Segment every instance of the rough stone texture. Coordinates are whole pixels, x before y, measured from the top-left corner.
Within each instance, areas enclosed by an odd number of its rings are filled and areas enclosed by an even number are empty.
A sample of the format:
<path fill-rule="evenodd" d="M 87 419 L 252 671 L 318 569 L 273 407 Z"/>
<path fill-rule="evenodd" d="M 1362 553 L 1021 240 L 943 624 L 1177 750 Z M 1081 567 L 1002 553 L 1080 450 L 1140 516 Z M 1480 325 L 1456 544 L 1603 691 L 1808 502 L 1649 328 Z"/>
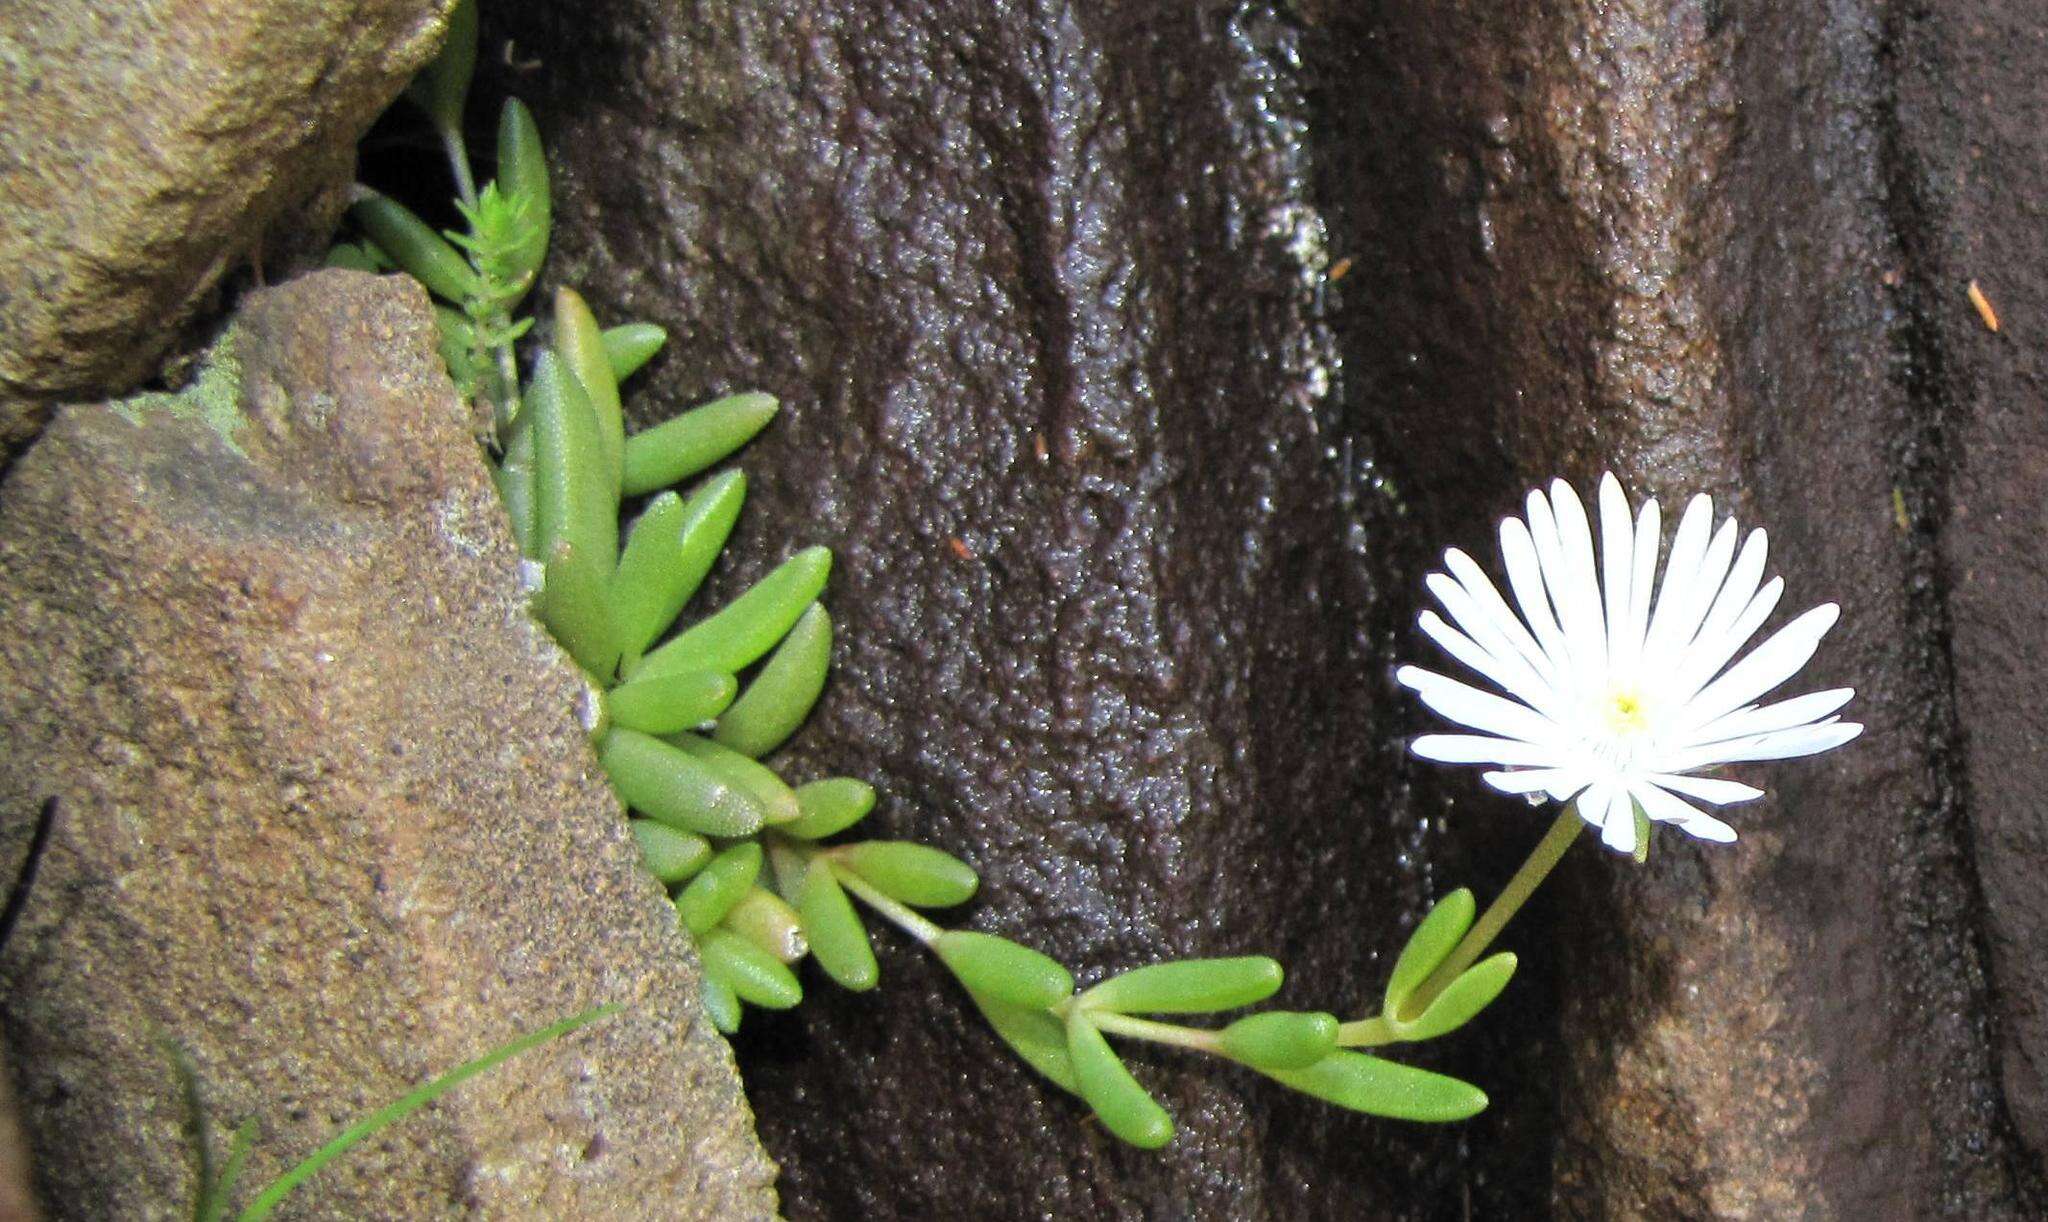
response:
<path fill-rule="evenodd" d="M 0 459 L 30 439 L 55 403 L 126 391 L 154 373 L 182 323 L 207 302 L 222 276 L 255 253 L 273 223 L 289 217 L 294 233 L 321 235 L 337 216 L 362 132 L 436 49 L 449 0 L 37 0 L 0 6 Z M 285 254 L 273 243 L 268 262 L 274 275 Z"/>
<path fill-rule="evenodd" d="M 647 315 L 679 332 L 636 409 L 647 420 L 712 391 L 762 384 L 790 407 L 754 451 L 746 578 L 798 540 L 836 546 L 841 675 L 795 763 L 861 770 L 891 795 L 881 825 L 969 854 L 989 880 L 971 923 L 1028 937 L 1088 975 L 1162 953 L 1271 948 L 1296 967 L 1298 1004 L 1353 1004 L 1425 890 L 1495 884 L 1538 827 L 1469 777 L 1407 775 L 1387 748 L 1420 720 L 1387 681 L 1437 547 L 1480 548 L 1532 480 L 1615 469 L 1638 491 L 1712 494 L 1770 532 L 1790 611 L 1834 597 L 1847 613 L 1807 678 L 1855 684 L 1865 739 L 1821 762 L 1741 770 L 1770 786 L 1732 851 L 1663 841 L 1646 871 L 1580 852 L 1514 939 L 1536 955 L 1501 1013 L 1446 1060 L 1493 1091 L 1496 1110 L 1458 1135 L 1334 1118 L 1227 1073 L 1155 1059 L 1185 1134 L 1157 1159 L 1110 1149 L 1069 1103 L 1003 1062 L 942 980 L 906 954 L 885 956 L 885 989 L 754 1026 L 741 1051 L 793 1216 L 1608 1217 L 2038 1217 L 2048 1118 L 2048 817 L 2040 812 L 2042 409 L 2044 59 L 2033 5 L 2002 3 L 1346 3 L 870 4 L 793 0 L 755 10 L 609 0 L 571 15 L 537 2 L 507 4 L 494 33 L 546 54 L 505 84 L 533 101 L 563 161 L 559 274 L 611 315 Z M 1976 276 L 2001 306 L 2008 332 L 1991 338 L 1962 298 Z"/>
<path fill-rule="evenodd" d="M 0 807 L 10 862 L 45 795 L 62 794 L 64 809 L 22 924 L 0 959 L 0 1001 L 45 1200 L 59 1217 L 174 1217 L 189 1209 L 190 1167 L 179 1094 L 155 1032 L 189 1049 L 215 1117 L 262 1124 L 247 1183 L 260 1186 L 351 1118 L 512 1037 L 604 1001 L 628 1007 L 599 1026 L 521 1056 L 359 1148 L 300 1194 L 304 1217 L 766 1217 L 774 1212 L 773 1169 L 755 1141 L 727 1048 L 697 1013 L 690 953 L 658 886 L 646 875 L 575 721 L 581 679 L 523 612 L 514 550 L 465 419 L 438 365 L 425 298 L 410 282 L 335 272 L 254 295 L 188 394 L 65 409 L 13 470 L 0 501 L 0 726 Z"/>

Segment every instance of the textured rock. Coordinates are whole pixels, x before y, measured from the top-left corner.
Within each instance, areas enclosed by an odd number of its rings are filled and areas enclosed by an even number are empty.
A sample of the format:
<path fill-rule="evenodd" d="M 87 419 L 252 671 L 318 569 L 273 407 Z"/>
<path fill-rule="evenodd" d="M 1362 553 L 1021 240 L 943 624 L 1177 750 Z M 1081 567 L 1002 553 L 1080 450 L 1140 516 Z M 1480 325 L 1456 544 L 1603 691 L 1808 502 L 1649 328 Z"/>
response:
<path fill-rule="evenodd" d="M 751 573 L 800 537 L 837 546 L 843 670 L 796 763 L 872 774 L 892 798 L 883 826 L 969 854 L 989 878 L 972 923 L 1028 937 L 1088 974 L 1165 952 L 1277 949 L 1297 970 L 1298 1003 L 1349 1006 L 1379 974 L 1403 905 L 1455 881 L 1493 886 L 1539 826 L 1467 777 L 1407 776 L 1386 745 L 1420 720 L 1386 682 L 1437 547 L 1480 548 L 1532 479 L 1617 469 L 1637 491 L 1710 493 L 1771 533 L 1790 608 L 1840 598 L 1846 614 L 1809 678 L 1857 685 L 1864 740 L 1820 762 L 1750 770 L 1774 795 L 1743 814 L 1738 847 L 1707 852 L 1666 837 L 1646 871 L 1581 851 L 1513 938 L 1534 957 L 1500 1013 L 1449 1057 L 1494 1092 L 1495 1110 L 1453 1135 L 1332 1117 L 1226 1073 L 1155 1060 L 1186 1132 L 1162 1158 L 1109 1150 L 1069 1103 L 1003 1063 L 941 979 L 904 954 L 885 959 L 885 989 L 755 1025 L 742 1053 L 793 1216 L 1614 1217 L 2040 1217 L 2048 1021 L 2048 836 L 2038 804 L 2042 505 L 2039 199 L 2043 48 L 2017 0 L 1922 6 L 1716 3 L 868 4 L 793 0 L 750 12 L 611 0 L 571 16 L 533 1 L 500 8 L 496 35 L 548 53 L 514 79 L 563 157 L 560 274 L 607 312 L 655 317 L 680 333 L 640 411 L 753 383 L 784 395 L 787 415 L 752 452 Z M 1966 281 L 1982 277 L 2009 323 L 1994 340 L 1963 302 Z"/>
<path fill-rule="evenodd" d="M 189 1049 L 217 1119 L 257 1118 L 262 1130 L 245 1184 L 264 1182 L 348 1120 L 506 1039 L 607 1000 L 627 1008 L 601 1025 L 523 1055 L 360 1147 L 301 1192 L 310 1216 L 761 1217 L 773 1213 L 772 1169 L 754 1140 L 727 1048 L 696 1012 L 690 954 L 658 887 L 645 873 L 574 719 L 582 682 L 522 610 L 515 553 L 459 406 L 438 366 L 424 295 L 402 279 L 325 273 L 253 296 L 188 393 L 64 410 L 14 469 L 0 498 L 0 726 L 0 809 L 11 862 L 44 795 L 62 794 L 65 809 L 22 923 L 0 959 L 0 1002 L 45 1201 L 63 1217 L 171 1217 L 188 1208 L 191 1170 L 179 1095 L 156 1032 Z"/>
<path fill-rule="evenodd" d="M 207 301 L 223 275 L 254 254 L 273 223 L 291 217 L 294 231 L 320 233 L 338 215 L 361 133 L 436 49 L 448 0 L 118 0 L 40 0 L 0 7 L 0 457 L 31 437 L 54 403 L 125 391 L 153 374 L 181 324 Z M 269 262 L 274 272 L 283 254 L 273 246 Z"/>

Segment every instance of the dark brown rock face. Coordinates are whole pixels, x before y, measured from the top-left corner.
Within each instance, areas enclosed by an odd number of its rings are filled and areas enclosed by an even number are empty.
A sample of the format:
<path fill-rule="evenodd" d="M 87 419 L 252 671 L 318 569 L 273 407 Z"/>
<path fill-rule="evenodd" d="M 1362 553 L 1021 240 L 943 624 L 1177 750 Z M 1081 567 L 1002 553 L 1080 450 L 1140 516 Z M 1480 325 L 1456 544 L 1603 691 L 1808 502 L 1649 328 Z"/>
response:
<path fill-rule="evenodd" d="M 0 458 L 29 440 L 55 403 L 126 391 L 152 374 L 186 320 L 209 300 L 223 275 L 257 254 L 267 229 L 288 216 L 313 229 L 337 217 L 362 131 L 436 50 L 449 0 L 205 0 L 171 5 L 133 0 L 35 0 L 0 6 Z M 272 245 L 268 262 L 274 275 L 289 252 Z"/>
<path fill-rule="evenodd" d="M 607 1001 L 626 1008 L 601 1024 L 519 1056 L 357 1148 L 302 1189 L 292 1206 L 320 1217 L 770 1217 L 773 1168 L 756 1144 L 727 1047 L 696 1011 L 694 963 L 659 887 L 646 873 L 575 719 L 583 680 L 526 614 L 510 532 L 436 353 L 424 294 L 409 281 L 329 271 L 252 297 L 187 393 L 65 409 L 13 470 L 0 501 L 0 797 L 8 862 L 19 860 L 30 817 L 50 794 L 62 809 L 23 918 L 0 960 L 0 1007 L 41 1193 L 57 1218 L 190 1217 L 193 1155 L 164 1037 L 188 1050 L 217 1124 L 259 1124 L 242 1200 L 353 1119 L 506 1040 Z"/>
<path fill-rule="evenodd" d="M 1490 549 L 1488 529 L 1535 479 L 1617 470 L 1637 492 L 1709 493 L 1771 535 L 1791 609 L 1839 598 L 1846 615 L 1808 677 L 1856 685 L 1865 739 L 1827 759 L 1757 771 L 1774 796 L 1743 813 L 1737 847 L 1701 850 L 1667 835 L 1646 870 L 1583 851 L 1512 941 L 1535 956 L 1487 1028 L 1445 1054 L 1495 1094 L 1489 1117 L 1457 1134 L 1333 1116 L 1233 1074 L 1156 1057 L 1145 1070 L 1184 1121 L 1164 1156 L 1119 1151 L 1067 1101 L 1007 1062 L 941 979 L 907 954 L 888 956 L 879 995 L 822 998 L 743 1044 L 751 1089 L 794 1216 L 1609 1217 L 2036 1217 L 2047 1098 L 2048 895 L 2033 705 L 2048 603 L 2035 542 L 2043 509 L 2038 192 L 2044 50 L 2017 0 L 1948 5 L 1183 3 L 690 6 L 615 0 L 581 9 L 508 3 L 488 30 L 542 60 L 504 83 L 533 102 L 562 163 L 558 272 L 606 312 L 654 317 L 681 337 L 643 394 L 644 420 L 716 391 L 760 384 L 790 406 L 751 456 L 753 571 L 800 538 L 839 549 L 840 678 L 797 763 L 859 771 L 890 795 L 883 826 L 969 855 L 988 879 L 971 924 L 1025 937 L 1090 975 L 1164 954 L 1273 950 L 1295 970 L 1291 1004 L 1360 1006 L 1421 896 L 1469 880 L 1488 890 L 1540 827 L 1467 777 L 1412 776 L 1390 747 L 1419 720 L 1388 683 L 1436 548 Z M 1978 277 L 2008 325 L 1989 336 L 1962 295 Z"/>

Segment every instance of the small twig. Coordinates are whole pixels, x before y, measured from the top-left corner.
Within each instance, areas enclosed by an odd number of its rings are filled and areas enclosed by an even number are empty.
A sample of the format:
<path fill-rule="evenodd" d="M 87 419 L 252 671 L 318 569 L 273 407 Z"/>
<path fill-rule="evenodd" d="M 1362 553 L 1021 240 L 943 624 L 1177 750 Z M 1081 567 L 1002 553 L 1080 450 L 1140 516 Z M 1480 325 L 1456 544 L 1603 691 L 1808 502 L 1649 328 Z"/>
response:
<path fill-rule="evenodd" d="M 19 921 L 35 879 L 59 810 L 60 800 L 54 794 L 43 803 L 34 827 L 26 858 L 19 870 L 15 884 L 8 897 L 4 910 L 0 910 L 0 949 L 4 949 Z"/>

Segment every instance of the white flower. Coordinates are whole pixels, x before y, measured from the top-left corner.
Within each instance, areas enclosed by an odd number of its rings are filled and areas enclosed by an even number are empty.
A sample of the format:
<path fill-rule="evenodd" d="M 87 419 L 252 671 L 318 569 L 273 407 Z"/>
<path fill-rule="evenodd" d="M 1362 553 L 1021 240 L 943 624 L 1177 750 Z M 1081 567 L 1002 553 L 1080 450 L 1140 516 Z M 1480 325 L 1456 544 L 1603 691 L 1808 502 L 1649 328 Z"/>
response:
<path fill-rule="evenodd" d="M 1526 519 L 1509 516 L 1500 525 L 1501 550 L 1519 617 L 1471 557 L 1453 548 L 1426 582 L 1453 622 L 1426 611 L 1418 624 L 1445 652 L 1507 694 L 1497 695 L 1416 666 L 1403 666 L 1395 676 L 1437 713 L 1480 734 L 1431 734 L 1414 741 L 1415 754 L 1441 762 L 1497 765 L 1483 779 L 1504 792 L 1576 802 L 1577 811 L 1617 852 L 1637 852 L 1639 818 L 1671 823 L 1703 840 L 1733 841 L 1735 830 L 1692 803 L 1721 806 L 1759 798 L 1763 791 L 1731 780 L 1694 775 L 1721 764 L 1802 756 L 1841 746 L 1863 729 L 1834 715 L 1853 695 L 1851 688 L 1823 691 L 1762 705 L 1755 703 L 1803 667 L 1840 612 L 1833 603 L 1806 611 L 1730 666 L 1780 600 L 1782 577 L 1763 583 L 1765 531 L 1753 530 L 1738 551 L 1732 518 L 1711 531 L 1711 500 L 1697 495 L 1682 515 L 1653 605 L 1652 592 L 1661 540 L 1659 509 L 1651 498 L 1631 522 L 1626 496 L 1611 473 L 1601 483 L 1599 555 L 1582 502 L 1563 480 L 1528 495 Z"/>

